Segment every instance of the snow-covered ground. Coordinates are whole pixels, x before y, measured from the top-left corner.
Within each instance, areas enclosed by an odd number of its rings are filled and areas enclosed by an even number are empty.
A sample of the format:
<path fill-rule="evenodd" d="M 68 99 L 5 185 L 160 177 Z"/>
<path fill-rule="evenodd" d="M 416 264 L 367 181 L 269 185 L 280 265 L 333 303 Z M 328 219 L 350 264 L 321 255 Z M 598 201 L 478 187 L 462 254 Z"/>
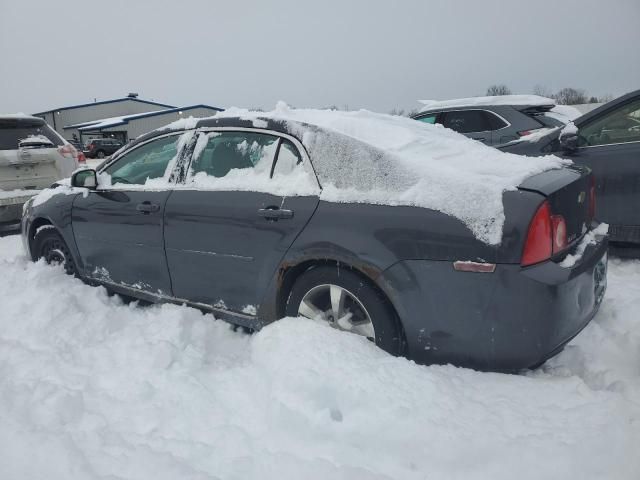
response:
<path fill-rule="evenodd" d="M 285 319 L 254 335 L 233 332 L 228 325 L 191 308 L 172 306 L 139 307 L 108 296 L 103 288 L 93 288 L 63 274 L 61 269 L 28 262 L 21 250 L 18 236 L 0 239 L 0 479 L 278 479 L 564 479 L 639 479 L 640 471 L 640 261 L 611 261 L 608 293 L 598 317 L 563 352 L 539 370 L 525 375 L 486 374 L 447 366 L 424 367 L 386 354 L 361 337 L 345 334 L 305 319 Z"/>

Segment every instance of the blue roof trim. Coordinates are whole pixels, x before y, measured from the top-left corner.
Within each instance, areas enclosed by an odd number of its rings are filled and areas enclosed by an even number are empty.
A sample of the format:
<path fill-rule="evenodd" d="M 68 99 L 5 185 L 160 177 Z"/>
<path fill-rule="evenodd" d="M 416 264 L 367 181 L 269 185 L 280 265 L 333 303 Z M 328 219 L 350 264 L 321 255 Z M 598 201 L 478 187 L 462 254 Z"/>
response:
<path fill-rule="evenodd" d="M 170 108 L 175 108 L 175 106 L 146 100 L 142 100 L 137 98 L 124 97 L 124 98 L 81 104 L 65 107 L 58 108 L 37 113 L 32 115 L 41 115 L 54 112 L 74 109 L 97 105 L 101 105 L 121 102 L 126 101 L 134 101 L 142 103 Z"/>
<path fill-rule="evenodd" d="M 139 114 L 132 114 L 127 116 L 120 122 L 112 124 L 107 127 L 103 127 L 106 129 L 128 124 L 130 120 L 134 120 L 166 114 L 174 113 L 180 111 L 187 111 L 199 108 L 204 108 L 216 111 L 224 111 L 224 109 L 202 104 L 173 108 L 165 110 L 160 110 L 156 112 L 150 112 Z M 94 125 L 86 125 L 81 127 L 77 127 L 73 125 L 63 127 L 64 130 L 74 128 L 76 128 L 80 131 L 91 131 L 95 124 L 101 123 L 101 120 L 96 120 Z M 96 129 L 97 132 L 102 129 Z"/>

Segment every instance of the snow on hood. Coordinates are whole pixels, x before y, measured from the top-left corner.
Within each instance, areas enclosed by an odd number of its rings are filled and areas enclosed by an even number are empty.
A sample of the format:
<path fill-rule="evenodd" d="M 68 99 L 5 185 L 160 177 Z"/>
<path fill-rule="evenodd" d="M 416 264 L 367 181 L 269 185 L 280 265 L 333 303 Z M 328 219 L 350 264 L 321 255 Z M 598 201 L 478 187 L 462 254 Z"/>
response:
<path fill-rule="evenodd" d="M 439 100 L 418 100 L 425 106 L 420 110 L 423 111 L 456 107 L 484 106 L 507 105 L 528 105 L 535 106 L 556 105 L 555 100 L 549 98 L 536 95 L 503 95 L 499 96 L 484 96 L 454 99 L 438 101 Z"/>
<path fill-rule="evenodd" d="M 321 199 L 334 202 L 352 202 L 391 205 L 415 206 L 437 210 L 457 218 L 464 222 L 477 238 L 488 244 L 497 244 L 501 242 L 504 219 L 502 196 L 505 191 L 514 190 L 528 176 L 570 163 L 553 156 L 534 158 L 504 153 L 438 125 L 432 125 L 402 117 L 375 113 L 363 110 L 350 112 L 327 110 L 291 109 L 281 101 L 272 112 L 256 112 L 235 108 L 231 108 L 217 114 L 215 118 L 269 119 L 283 121 L 290 133 L 300 139 L 308 151 L 323 188 Z"/>

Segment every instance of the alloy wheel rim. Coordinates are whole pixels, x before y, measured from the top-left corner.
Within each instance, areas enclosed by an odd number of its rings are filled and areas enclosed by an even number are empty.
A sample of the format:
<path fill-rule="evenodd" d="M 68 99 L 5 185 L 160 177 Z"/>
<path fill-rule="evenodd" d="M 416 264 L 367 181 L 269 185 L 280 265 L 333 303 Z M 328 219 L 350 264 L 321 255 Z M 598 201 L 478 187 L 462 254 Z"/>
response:
<path fill-rule="evenodd" d="M 298 315 L 311 319 L 324 321 L 334 328 L 363 336 L 375 342 L 375 330 L 370 315 L 360 300 L 349 290 L 334 284 L 323 284 L 315 287 L 308 291 L 303 297 L 298 308 Z"/>

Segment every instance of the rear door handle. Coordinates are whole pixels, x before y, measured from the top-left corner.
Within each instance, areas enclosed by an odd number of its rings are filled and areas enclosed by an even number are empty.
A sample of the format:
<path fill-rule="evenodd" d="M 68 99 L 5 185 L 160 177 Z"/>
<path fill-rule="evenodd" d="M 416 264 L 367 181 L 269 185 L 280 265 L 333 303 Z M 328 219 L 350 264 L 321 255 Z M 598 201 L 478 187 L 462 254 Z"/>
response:
<path fill-rule="evenodd" d="M 258 215 L 269 220 L 289 219 L 293 217 L 294 212 L 292 210 L 282 209 L 276 207 L 269 207 L 263 208 L 258 210 Z"/>
<path fill-rule="evenodd" d="M 148 214 L 159 211 L 160 207 L 158 204 L 154 204 L 148 201 L 146 201 L 137 205 L 136 209 L 144 214 Z"/>

